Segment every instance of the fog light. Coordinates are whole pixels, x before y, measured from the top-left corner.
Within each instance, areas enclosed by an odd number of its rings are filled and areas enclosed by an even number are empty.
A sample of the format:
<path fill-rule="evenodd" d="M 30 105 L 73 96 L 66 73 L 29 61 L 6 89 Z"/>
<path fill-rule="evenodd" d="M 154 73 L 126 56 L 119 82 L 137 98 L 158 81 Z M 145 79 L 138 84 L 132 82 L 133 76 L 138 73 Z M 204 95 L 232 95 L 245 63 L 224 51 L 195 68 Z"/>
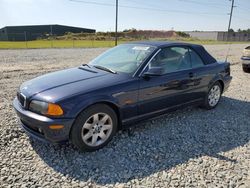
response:
<path fill-rule="evenodd" d="M 54 130 L 59 129 L 65 128 L 64 127 L 64 125 L 50 125 L 49 128 Z"/>

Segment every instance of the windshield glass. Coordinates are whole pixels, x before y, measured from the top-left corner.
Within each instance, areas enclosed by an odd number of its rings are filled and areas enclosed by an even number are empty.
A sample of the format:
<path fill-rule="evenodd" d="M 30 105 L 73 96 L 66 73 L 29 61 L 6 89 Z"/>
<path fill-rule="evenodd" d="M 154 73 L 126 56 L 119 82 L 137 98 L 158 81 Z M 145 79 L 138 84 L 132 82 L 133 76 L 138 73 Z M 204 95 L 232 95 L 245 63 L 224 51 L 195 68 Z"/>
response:
<path fill-rule="evenodd" d="M 113 48 L 102 54 L 90 62 L 89 65 L 95 66 L 99 66 L 104 67 L 116 72 L 130 73 L 134 73 L 136 70 L 140 65 L 155 49 L 155 47 L 139 44 L 124 44 Z"/>

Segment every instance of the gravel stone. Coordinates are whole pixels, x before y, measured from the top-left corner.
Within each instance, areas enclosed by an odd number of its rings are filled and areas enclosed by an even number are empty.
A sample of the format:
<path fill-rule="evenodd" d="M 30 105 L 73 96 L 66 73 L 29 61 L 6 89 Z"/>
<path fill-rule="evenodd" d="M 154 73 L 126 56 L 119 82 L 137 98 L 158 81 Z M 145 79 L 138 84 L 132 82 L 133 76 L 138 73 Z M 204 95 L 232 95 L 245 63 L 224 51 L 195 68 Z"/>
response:
<path fill-rule="evenodd" d="M 123 188 L 136 187 L 239 187 L 250 187 L 250 83 L 250 74 L 243 73 L 240 61 L 242 51 L 246 44 L 232 44 L 229 59 L 231 63 L 231 72 L 233 79 L 229 90 L 225 92 L 220 103 L 216 109 L 208 111 L 195 107 L 191 107 L 172 112 L 156 119 L 145 122 L 126 130 L 119 131 L 110 144 L 98 151 L 91 153 L 80 153 L 70 144 L 60 145 L 46 144 L 28 137 L 20 127 L 18 119 L 11 104 L 17 89 L 22 82 L 46 73 L 76 66 L 85 63 L 107 49 L 42 49 L 20 50 L 0 50 L 0 183 L 0 187 L 115 187 Z M 218 59 L 224 60 L 229 45 L 206 45 L 206 49 Z"/>

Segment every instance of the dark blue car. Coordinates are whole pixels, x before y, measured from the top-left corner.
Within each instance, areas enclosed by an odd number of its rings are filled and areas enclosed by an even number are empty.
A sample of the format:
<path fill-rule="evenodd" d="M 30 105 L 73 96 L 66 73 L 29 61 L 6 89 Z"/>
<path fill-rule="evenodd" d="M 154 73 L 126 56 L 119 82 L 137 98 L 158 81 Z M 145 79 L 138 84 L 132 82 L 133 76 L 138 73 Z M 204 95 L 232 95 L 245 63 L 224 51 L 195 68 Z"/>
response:
<path fill-rule="evenodd" d="M 55 72 L 44 75 L 23 83 L 17 93 L 17 97 L 14 100 L 14 107 L 22 123 L 22 126 L 27 133 L 39 139 L 46 140 L 53 142 L 61 142 L 69 140 L 78 148 L 82 150 L 92 151 L 101 148 L 110 141 L 118 129 L 136 122 L 157 116 L 177 108 L 189 105 L 201 105 L 208 109 L 214 108 L 218 103 L 223 92 L 227 89 L 232 78 L 230 75 L 230 64 L 226 62 L 217 62 L 202 46 L 198 45 L 182 43 L 164 42 L 137 42 L 117 46 L 107 51 L 89 63 L 78 67 Z"/>

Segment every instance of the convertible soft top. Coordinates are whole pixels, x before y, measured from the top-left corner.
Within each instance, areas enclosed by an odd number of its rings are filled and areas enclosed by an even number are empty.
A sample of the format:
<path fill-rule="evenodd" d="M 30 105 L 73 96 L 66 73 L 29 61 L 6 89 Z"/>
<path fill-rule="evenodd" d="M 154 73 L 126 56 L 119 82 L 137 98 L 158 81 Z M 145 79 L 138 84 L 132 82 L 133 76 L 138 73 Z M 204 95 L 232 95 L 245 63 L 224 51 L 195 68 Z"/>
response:
<path fill-rule="evenodd" d="M 198 53 L 198 54 L 202 59 L 205 64 L 211 64 L 216 62 L 217 60 L 206 51 L 204 47 L 200 45 L 187 43 L 177 42 L 158 41 L 157 41 L 141 41 L 137 42 L 132 42 L 132 44 L 142 44 L 147 45 L 154 46 L 158 48 L 161 48 L 175 46 L 187 46 L 191 48 Z"/>

